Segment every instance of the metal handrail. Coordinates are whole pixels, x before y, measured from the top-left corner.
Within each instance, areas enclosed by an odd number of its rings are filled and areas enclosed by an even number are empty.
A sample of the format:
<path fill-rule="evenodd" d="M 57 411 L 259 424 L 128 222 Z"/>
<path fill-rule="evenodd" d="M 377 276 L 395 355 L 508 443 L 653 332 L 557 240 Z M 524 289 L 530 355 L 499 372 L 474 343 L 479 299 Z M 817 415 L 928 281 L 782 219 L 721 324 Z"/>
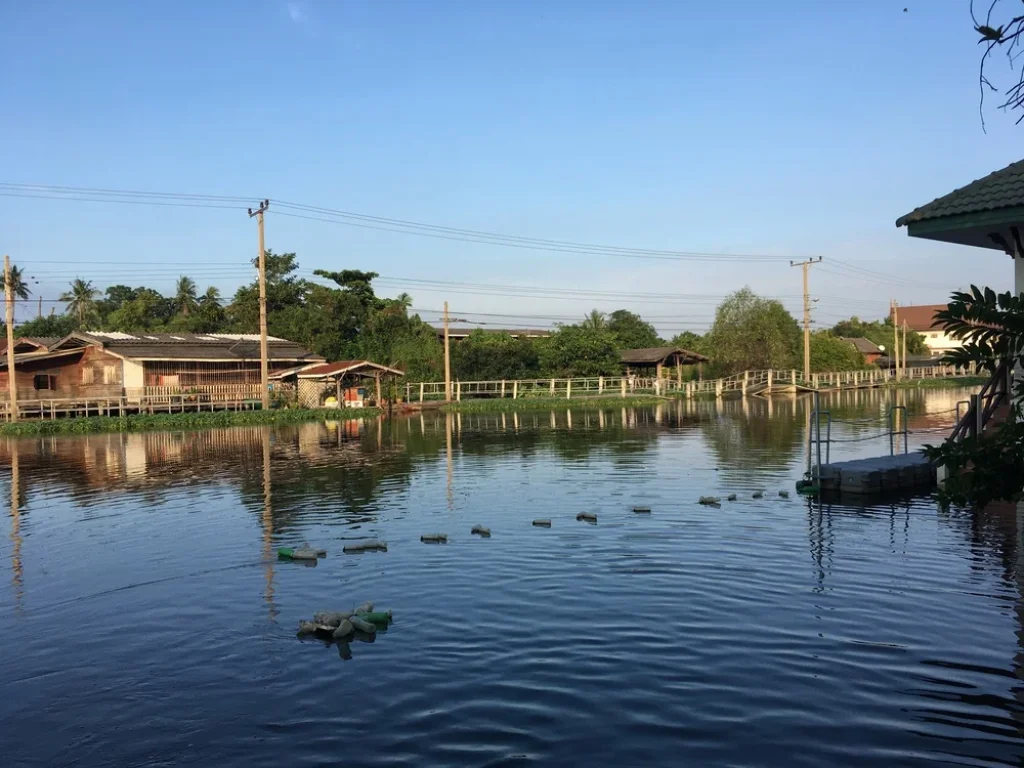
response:
<path fill-rule="evenodd" d="M 956 441 L 961 441 L 970 436 L 979 434 L 996 410 L 1004 400 L 1008 400 L 1010 395 L 1010 388 L 1009 379 L 1012 369 L 1007 361 L 1003 359 L 977 395 L 972 396 L 967 412 L 960 418 L 949 439 Z"/>

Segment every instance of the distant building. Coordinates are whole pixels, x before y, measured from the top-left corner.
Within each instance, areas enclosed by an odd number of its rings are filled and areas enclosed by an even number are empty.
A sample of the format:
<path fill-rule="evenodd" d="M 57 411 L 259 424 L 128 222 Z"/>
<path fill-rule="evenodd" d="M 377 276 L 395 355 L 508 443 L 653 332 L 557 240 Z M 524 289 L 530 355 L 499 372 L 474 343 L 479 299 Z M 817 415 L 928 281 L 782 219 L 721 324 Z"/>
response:
<path fill-rule="evenodd" d="M 457 327 L 449 325 L 449 341 L 458 341 L 466 338 L 475 331 L 482 331 L 488 334 L 506 334 L 514 338 L 541 338 L 551 336 L 553 331 L 532 329 L 515 329 L 491 327 L 484 328 L 461 326 Z M 444 335 L 444 326 L 432 326 L 439 339 L 443 341 Z"/>
<path fill-rule="evenodd" d="M 878 359 L 882 357 L 884 353 L 884 349 L 868 339 L 863 337 L 839 337 L 844 341 L 850 344 L 862 354 L 867 364 L 872 364 L 876 363 Z"/>
<path fill-rule="evenodd" d="M 902 328 L 905 322 L 907 328 L 922 335 L 926 346 L 931 356 L 940 356 L 948 351 L 962 347 L 962 341 L 949 336 L 939 322 L 935 320 L 935 313 L 947 309 L 947 305 L 943 304 L 933 305 L 901 306 L 894 307 L 892 316 L 895 327 Z"/>
<path fill-rule="evenodd" d="M 246 396 L 259 395 L 260 365 L 259 336 L 254 334 L 129 333 L 89 331 L 73 333 L 59 340 L 21 338 L 14 341 L 16 381 L 19 398 L 27 400 L 73 398 L 116 398 L 179 392 L 224 394 L 230 391 Z M 313 363 L 322 363 L 325 359 L 288 340 L 272 337 L 267 340 L 270 373 Z M 0 357 L 0 400 L 8 397 L 7 356 Z"/>

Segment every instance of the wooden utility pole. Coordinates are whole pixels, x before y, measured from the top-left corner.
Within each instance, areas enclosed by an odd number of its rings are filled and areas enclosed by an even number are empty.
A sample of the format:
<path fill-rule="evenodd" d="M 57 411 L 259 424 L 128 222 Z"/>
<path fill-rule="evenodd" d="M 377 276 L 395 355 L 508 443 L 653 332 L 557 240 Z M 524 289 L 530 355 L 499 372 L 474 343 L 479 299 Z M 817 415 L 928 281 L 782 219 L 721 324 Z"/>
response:
<path fill-rule="evenodd" d="M 810 303 L 809 280 L 809 267 L 822 261 L 822 257 L 798 262 L 790 261 L 790 267 L 801 266 L 803 279 L 803 318 L 804 340 L 804 354 L 803 371 L 804 379 L 807 380 L 810 376 Z"/>
<path fill-rule="evenodd" d="M 897 381 L 901 378 L 900 359 L 899 329 L 897 309 L 897 305 L 894 299 L 890 299 L 890 319 L 894 329 L 894 341 L 892 351 L 889 357 L 893 364 L 894 374 Z"/>
<path fill-rule="evenodd" d="M 18 421 L 18 413 L 14 342 L 14 305 L 11 278 L 11 272 L 9 255 L 4 255 L 4 272 L 6 315 L 7 359 L 7 367 L 9 386 L 9 394 L 10 420 L 14 422 Z"/>
<path fill-rule="evenodd" d="M 264 212 L 269 208 L 269 200 L 265 199 L 257 210 L 248 209 L 249 216 L 257 218 L 258 236 L 258 276 L 259 298 L 260 342 L 261 368 L 261 405 L 263 410 L 269 410 L 270 406 L 269 391 L 269 370 L 266 294 L 264 231 Z"/>
<path fill-rule="evenodd" d="M 448 301 L 444 301 L 443 321 L 444 335 L 444 358 L 445 380 L 445 402 L 451 402 L 452 398 L 452 391 L 450 369 L 449 319 Z"/>

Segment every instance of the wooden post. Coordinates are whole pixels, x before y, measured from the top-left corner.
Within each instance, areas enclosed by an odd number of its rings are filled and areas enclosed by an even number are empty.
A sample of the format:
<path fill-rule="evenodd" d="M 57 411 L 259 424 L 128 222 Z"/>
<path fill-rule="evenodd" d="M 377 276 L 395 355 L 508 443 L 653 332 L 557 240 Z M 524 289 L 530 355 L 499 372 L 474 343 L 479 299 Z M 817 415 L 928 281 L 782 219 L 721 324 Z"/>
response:
<path fill-rule="evenodd" d="M 506 381 L 503 379 L 501 382 L 500 392 L 500 396 L 503 400 L 505 396 Z"/>
<path fill-rule="evenodd" d="M 518 380 L 514 380 L 513 383 L 513 392 L 512 396 L 513 400 L 517 399 L 518 389 Z"/>
<path fill-rule="evenodd" d="M 13 288 L 11 280 L 11 272 L 9 255 L 4 255 L 4 272 L 6 315 L 7 356 L 7 369 L 9 384 L 9 420 L 17 423 L 19 415 L 18 410 L 14 342 L 14 315 Z"/>
<path fill-rule="evenodd" d="M 340 375 L 336 377 L 336 395 L 337 407 L 340 411 L 344 406 L 343 396 L 341 384 L 341 377 Z"/>
<path fill-rule="evenodd" d="M 773 386 L 773 372 L 770 368 L 767 372 L 767 381 L 766 392 L 770 394 Z"/>
<path fill-rule="evenodd" d="M 571 378 L 567 379 L 566 396 L 567 400 L 571 398 Z"/>
<path fill-rule="evenodd" d="M 420 381 L 419 392 L 419 401 L 421 404 L 424 400 L 424 383 Z"/>
<path fill-rule="evenodd" d="M 550 396 L 554 398 L 555 390 L 555 379 L 552 378 L 550 381 Z"/>
<path fill-rule="evenodd" d="M 377 409 L 382 407 L 381 375 L 379 371 L 374 372 L 375 386 L 375 393 Z"/>
<path fill-rule="evenodd" d="M 411 384 L 407 382 L 406 387 L 406 396 L 405 400 L 407 403 L 410 402 L 411 398 Z"/>
<path fill-rule="evenodd" d="M 743 374 L 742 389 L 741 393 L 745 397 L 747 393 L 748 387 L 749 375 L 749 371 L 745 370 Z"/>
<path fill-rule="evenodd" d="M 627 387 L 627 381 L 626 377 L 622 377 L 621 382 L 621 397 L 624 398 L 626 397 Z"/>
<path fill-rule="evenodd" d="M 456 400 L 461 403 L 461 381 L 456 381 Z"/>
<path fill-rule="evenodd" d="M 604 385 L 604 378 L 603 376 L 599 376 L 598 387 L 599 394 L 603 393 Z"/>
<path fill-rule="evenodd" d="M 248 212 L 251 219 L 254 215 L 257 219 L 258 237 L 258 269 L 260 340 L 261 370 L 261 402 L 263 410 L 268 410 L 270 406 L 269 395 L 269 375 L 267 321 L 264 232 L 264 213 L 269 206 L 269 200 L 264 200 L 255 212 L 250 208 Z"/>
<path fill-rule="evenodd" d="M 723 386 L 722 378 L 718 378 L 715 383 L 715 392 L 716 398 L 721 398 L 722 394 Z"/>
<path fill-rule="evenodd" d="M 680 390 L 682 387 L 682 364 L 679 356 L 677 353 L 676 358 L 676 370 L 677 386 Z"/>

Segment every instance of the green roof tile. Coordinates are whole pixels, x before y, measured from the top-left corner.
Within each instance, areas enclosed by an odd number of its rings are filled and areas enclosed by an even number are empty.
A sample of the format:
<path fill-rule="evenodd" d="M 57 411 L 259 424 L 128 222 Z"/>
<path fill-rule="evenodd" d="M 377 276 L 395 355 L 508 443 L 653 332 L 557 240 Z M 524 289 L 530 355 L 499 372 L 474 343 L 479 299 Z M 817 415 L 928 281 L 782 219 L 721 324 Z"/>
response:
<path fill-rule="evenodd" d="M 916 222 L 941 218 L 956 215 L 976 213 L 1024 205 L 1024 159 L 1007 166 L 916 209 L 896 220 L 896 227 L 904 226 Z"/>

